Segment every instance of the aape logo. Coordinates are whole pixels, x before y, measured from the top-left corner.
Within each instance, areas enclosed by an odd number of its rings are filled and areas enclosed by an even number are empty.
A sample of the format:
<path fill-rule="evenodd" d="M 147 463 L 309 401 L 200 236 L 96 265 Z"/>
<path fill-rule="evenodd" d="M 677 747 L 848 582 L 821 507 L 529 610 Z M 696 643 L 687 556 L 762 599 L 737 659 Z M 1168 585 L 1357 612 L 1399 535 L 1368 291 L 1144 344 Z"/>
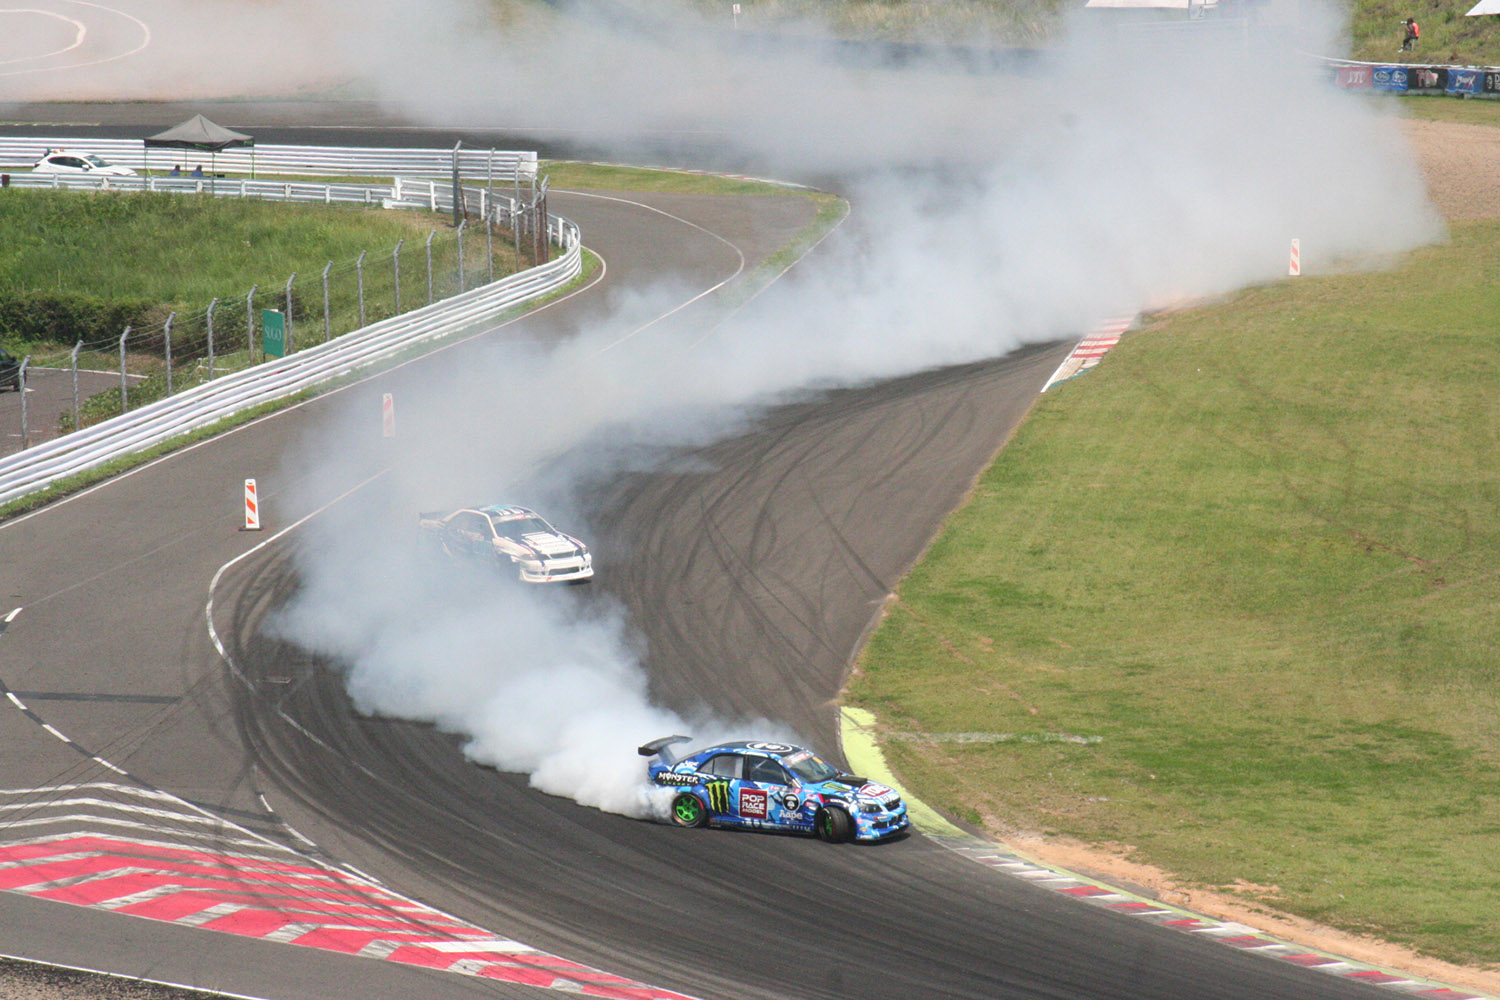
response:
<path fill-rule="evenodd" d="M 739 810 L 742 817 L 765 819 L 768 814 L 768 793 L 761 790 L 744 789 L 740 791 L 739 802 Z"/>

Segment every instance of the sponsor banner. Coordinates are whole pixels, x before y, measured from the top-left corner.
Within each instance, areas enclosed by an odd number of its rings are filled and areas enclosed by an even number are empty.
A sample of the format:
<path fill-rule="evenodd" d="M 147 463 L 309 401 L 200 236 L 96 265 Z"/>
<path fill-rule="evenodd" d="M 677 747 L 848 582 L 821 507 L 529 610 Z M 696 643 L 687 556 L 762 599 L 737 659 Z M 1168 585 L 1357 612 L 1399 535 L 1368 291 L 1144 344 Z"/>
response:
<path fill-rule="evenodd" d="M 1500 93 L 1500 71 L 1486 71 L 1484 74 L 1484 92 L 1489 93 Z"/>
<path fill-rule="evenodd" d="M 1446 67 L 1413 67 L 1410 72 L 1409 83 L 1411 89 L 1436 90 L 1444 89 L 1447 85 L 1449 72 Z"/>
<path fill-rule="evenodd" d="M 1338 87 L 1352 89 L 1369 88 L 1372 83 L 1372 68 L 1368 66 L 1337 66 L 1335 77 L 1335 83 Z"/>
<path fill-rule="evenodd" d="M 1372 76 L 1372 86 L 1374 90 L 1390 92 L 1404 92 L 1408 89 L 1410 76 L 1408 68 L 1403 66 L 1380 66 L 1374 68 Z"/>
<path fill-rule="evenodd" d="M 1451 93 L 1480 94 L 1485 90 L 1485 72 L 1477 69 L 1454 69 L 1448 71 L 1446 90 Z"/>

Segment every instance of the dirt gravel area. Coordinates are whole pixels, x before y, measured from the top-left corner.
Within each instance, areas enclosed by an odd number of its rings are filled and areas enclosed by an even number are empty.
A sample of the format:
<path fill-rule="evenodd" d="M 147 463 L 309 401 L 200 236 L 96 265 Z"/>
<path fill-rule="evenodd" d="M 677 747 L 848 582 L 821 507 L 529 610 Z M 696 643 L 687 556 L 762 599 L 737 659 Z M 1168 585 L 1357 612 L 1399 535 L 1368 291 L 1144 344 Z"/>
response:
<path fill-rule="evenodd" d="M 1220 919 L 1242 922 L 1282 938 L 1353 959 L 1483 993 L 1500 997 L 1500 972 L 1455 967 L 1381 941 L 1353 936 L 1279 913 L 1239 897 L 1178 886 L 1168 874 L 1127 860 L 1128 847 L 1096 847 L 1016 834 L 1004 837 L 1008 845 L 1042 861 L 1155 896 L 1163 901 Z M 1500 159 L 1500 127 L 1408 120 L 1404 125 L 1429 186 L 1434 203 L 1450 221 L 1500 217 L 1500 172 L 1492 168 Z M 205 994 L 107 977 L 57 970 L 0 959 L 0 1000 L 195 1000 Z"/>
<path fill-rule="evenodd" d="M 1406 120 L 1403 124 L 1428 183 L 1430 197 L 1448 221 L 1459 221 L 1500 217 L 1500 172 L 1494 168 L 1500 163 L 1500 127 L 1417 120 Z"/>

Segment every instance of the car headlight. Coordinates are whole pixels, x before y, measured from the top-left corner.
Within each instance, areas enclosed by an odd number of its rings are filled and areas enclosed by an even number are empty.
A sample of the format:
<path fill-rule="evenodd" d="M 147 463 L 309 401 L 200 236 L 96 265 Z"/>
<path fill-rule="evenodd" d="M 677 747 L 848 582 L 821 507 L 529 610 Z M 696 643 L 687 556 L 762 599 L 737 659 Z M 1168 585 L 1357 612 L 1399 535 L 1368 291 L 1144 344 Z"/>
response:
<path fill-rule="evenodd" d="M 870 814 L 877 814 L 884 811 L 884 807 L 878 803 L 872 802 L 861 803 L 860 812 Z"/>

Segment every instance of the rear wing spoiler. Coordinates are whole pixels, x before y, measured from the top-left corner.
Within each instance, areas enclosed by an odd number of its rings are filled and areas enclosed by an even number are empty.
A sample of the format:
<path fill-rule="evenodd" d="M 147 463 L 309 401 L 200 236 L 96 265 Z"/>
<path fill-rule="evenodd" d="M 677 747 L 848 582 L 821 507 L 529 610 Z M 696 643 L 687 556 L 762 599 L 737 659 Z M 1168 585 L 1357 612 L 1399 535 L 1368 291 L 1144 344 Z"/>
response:
<path fill-rule="evenodd" d="M 643 745 L 638 748 L 639 755 L 647 757 L 659 756 L 664 764 L 670 765 L 676 761 L 677 757 L 669 748 L 675 744 L 691 742 L 691 737 L 678 735 L 659 738 Z"/>

